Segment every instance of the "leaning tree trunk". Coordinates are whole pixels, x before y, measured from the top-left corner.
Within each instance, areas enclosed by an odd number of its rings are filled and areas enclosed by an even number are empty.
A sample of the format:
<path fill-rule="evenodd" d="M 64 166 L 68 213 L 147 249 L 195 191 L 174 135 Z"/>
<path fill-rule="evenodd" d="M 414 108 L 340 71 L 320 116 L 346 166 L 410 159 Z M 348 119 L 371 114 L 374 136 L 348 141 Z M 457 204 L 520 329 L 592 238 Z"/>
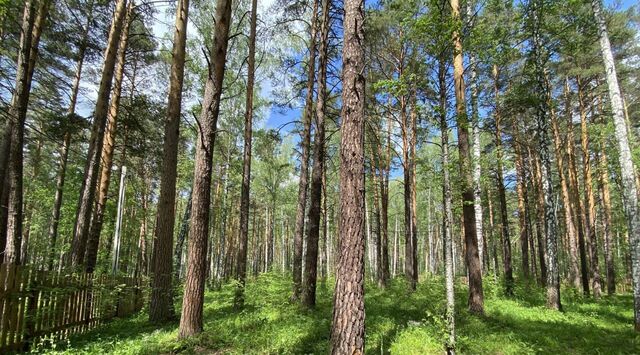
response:
<path fill-rule="evenodd" d="M 319 74 L 318 97 L 316 109 L 316 120 L 314 142 L 312 177 L 310 193 L 310 204 L 308 213 L 307 244 L 305 259 L 305 272 L 303 276 L 302 303 L 307 308 L 315 307 L 316 299 L 317 268 L 322 192 L 322 178 L 324 169 L 325 149 L 325 119 L 327 107 L 327 72 L 329 37 L 330 23 L 330 0 L 322 0 L 322 7 L 321 34 L 319 53 Z"/>
<path fill-rule="evenodd" d="M 77 267 L 84 264 L 86 247 L 95 195 L 97 178 L 103 144 L 110 94 L 116 61 L 117 50 L 124 21 L 125 21 L 127 0 L 118 0 L 110 30 L 107 45 L 105 52 L 101 81 L 99 86 L 87 156 L 77 209 L 71 249 L 71 267 Z"/>
<path fill-rule="evenodd" d="M 96 263 L 99 243 L 103 222 L 113 162 L 118 115 L 124 75 L 129 36 L 129 30 L 133 17 L 133 3 L 129 3 L 125 21 L 122 31 L 117 54 L 117 64 L 115 70 L 115 81 L 113 85 L 105 130 L 101 155 L 101 167 L 99 176 L 96 202 L 90 226 L 85 255 L 86 259 L 85 268 L 86 272 L 90 273 L 94 271 Z M 135 68 L 132 78 L 132 94 L 135 90 Z"/>
<path fill-rule="evenodd" d="M 213 44 L 210 56 L 211 60 L 199 122 L 199 133 L 195 147 L 196 151 L 193 187 L 192 214 L 190 225 L 187 272 L 185 281 L 183 303 L 179 331 L 179 338 L 185 338 L 199 333 L 204 329 L 202 320 L 203 312 L 204 290 L 207 266 L 206 261 L 207 242 L 209 223 L 211 188 L 212 162 L 223 81 L 224 76 L 231 18 L 231 6 L 232 0 L 219 0 L 216 4 L 215 25 L 213 35 Z"/>
<path fill-rule="evenodd" d="M 635 330 L 640 332 L 640 211 L 638 211 L 638 198 L 636 182 L 636 173 L 629 144 L 629 135 L 624 117 L 622 101 L 616 72 L 614 59 L 602 11 L 601 0 L 592 0 L 592 6 L 599 33 L 601 51 L 605 68 L 609 94 L 613 115 L 616 139 L 618 143 L 619 155 L 619 161 L 621 169 L 622 192 L 627 198 L 623 199 L 625 206 L 625 214 L 627 218 L 631 251 L 631 259 L 634 301 L 634 316 Z"/>
<path fill-rule="evenodd" d="M 296 300 L 300 297 L 302 281 L 303 245 L 305 215 L 308 183 L 308 171 L 311 122 L 313 114 L 313 95 L 315 80 L 316 42 L 318 7 L 319 0 L 314 0 L 313 5 L 310 33 L 308 68 L 307 75 L 305 108 L 303 118 L 303 130 L 301 136 L 301 158 L 300 175 L 295 227 L 294 236 L 293 277 L 294 286 L 292 298 Z"/>
<path fill-rule="evenodd" d="M 243 169 L 241 193 L 240 222 L 240 242 L 238 246 L 237 268 L 236 272 L 237 276 L 237 287 L 234 298 L 234 304 L 238 309 L 244 305 L 244 289 L 246 278 L 247 250 L 248 246 L 250 195 L 251 163 L 251 150 L 253 111 L 253 105 L 255 69 L 255 50 L 256 34 L 257 12 L 257 0 L 252 0 L 249 47 L 247 83 L 245 110 L 244 144 L 243 159 Z"/>
<path fill-rule="evenodd" d="M 549 121 L 548 116 L 549 112 L 548 101 L 550 91 L 545 79 L 543 51 L 540 35 L 541 17 L 543 13 L 542 0 L 533 0 L 531 10 L 533 26 L 533 40 L 532 51 L 534 62 L 534 68 L 536 91 L 540 96 L 536 102 L 535 112 L 536 116 L 536 132 L 538 136 L 541 165 L 542 190 L 544 201 L 544 216 L 547 251 L 548 267 L 546 287 L 547 287 L 547 306 L 552 309 L 561 310 L 559 267 L 557 253 L 557 232 L 553 206 L 553 183 L 551 173 L 551 158 L 549 152 Z"/>
<path fill-rule="evenodd" d="M 469 277 L 469 297 L 468 301 L 469 309 L 472 313 L 483 314 L 484 308 L 481 264 L 478 253 L 478 240 L 476 234 L 476 226 L 474 205 L 473 176 L 471 168 L 471 155 L 469 144 L 469 123 L 466 112 L 465 93 L 462 41 L 460 30 L 456 30 L 453 35 L 454 53 L 454 81 L 456 101 L 456 118 L 458 129 L 458 140 L 459 162 L 462 186 L 462 196 L 464 223 L 465 256 Z M 460 20 L 460 6 L 458 0 L 450 0 L 454 20 Z"/>
<path fill-rule="evenodd" d="M 340 203 L 339 256 L 336 279 L 331 337 L 331 354 L 364 354 L 365 311 L 364 306 L 364 143 L 365 96 L 364 49 L 364 0 L 345 0 L 343 26 L 344 30 L 343 53 L 342 59 L 343 67 L 342 118 L 340 156 Z"/>
<path fill-rule="evenodd" d="M 175 205 L 179 130 L 184 69 L 189 0 L 180 0 L 177 9 L 176 15 L 169 88 L 167 112 L 164 124 L 164 133 L 163 154 L 160 183 L 160 192 L 158 201 L 156 226 L 151 261 L 151 289 L 149 309 L 149 321 L 156 323 L 164 322 L 175 318 L 175 312 L 173 303 L 172 276 L 173 233 L 175 221 Z"/>

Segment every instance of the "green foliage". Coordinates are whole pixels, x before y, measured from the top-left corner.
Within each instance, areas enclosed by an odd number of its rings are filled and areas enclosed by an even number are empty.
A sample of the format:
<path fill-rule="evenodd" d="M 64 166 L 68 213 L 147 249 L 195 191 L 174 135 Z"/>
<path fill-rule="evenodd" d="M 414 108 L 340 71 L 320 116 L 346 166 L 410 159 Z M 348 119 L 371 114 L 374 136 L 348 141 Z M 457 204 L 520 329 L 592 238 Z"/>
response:
<path fill-rule="evenodd" d="M 309 311 L 289 302 L 290 288 L 289 277 L 267 273 L 248 283 L 246 290 L 246 305 L 240 312 L 234 309 L 232 303 L 235 286 L 229 283 L 218 290 L 206 293 L 204 315 L 204 332 L 199 336 L 177 342 L 177 324 L 170 324 L 159 328 L 149 325 L 145 313 L 130 319 L 117 320 L 92 332 L 72 338 L 63 350 L 51 348 L 50 353 L 70 354 L 87 353 L 140 354 L 171 353 L 279 354 L 328 353 L 332 298 L 331 281 L 319 286 L 317 309 Z M 498 283 L 486 277 L 486 317 L 471 316 L 466 309 L 467 288 L 460 284 L 456 285 L 456 303 L 457 349 L 460 354 L 503 354 L 570 353 L 581 354 L 602 353 L 631 354 L 640 352 L 640 339 L 632 329 L 632 298 L 628 295 L 608 297 L 598 302 L 563 292 L 564 313 L 545 309 L 544 290 L 533 284 L 518 284 L 513 298 L 503 298 Z M 446 333 L 444 321 L 444 283 L 441 277 L 432 277 L 421 283 L 415 293 L 410 293 L 404 280 L 400 278 L 391 281 L 387 289 L 380 289 L 371 284 L 367 284 L 366 305 L 367 353 L 418 354 L 442 353 Z"/>

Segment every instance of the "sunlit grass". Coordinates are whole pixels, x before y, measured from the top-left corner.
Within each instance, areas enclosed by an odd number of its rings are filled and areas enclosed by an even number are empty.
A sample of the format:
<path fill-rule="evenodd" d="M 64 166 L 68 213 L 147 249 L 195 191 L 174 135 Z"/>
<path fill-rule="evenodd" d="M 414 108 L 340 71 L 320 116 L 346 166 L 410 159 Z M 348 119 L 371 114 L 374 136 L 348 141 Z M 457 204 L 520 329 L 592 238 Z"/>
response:
<path fill-rule="evenodd" d="M 177 322 L 159 328 L 149 324 L 145 312 L 129 319 L 115 321 L 84 335 L 78 336 L 50 351 L 70 354 L 85 353 L 146 354 L 169 353 L 284 354 L 312 353 L 323 354 L 328 352 L 332 305 L 332 281 L 318 287 L 318 306 L 310 312 L 289 301 L 291 285 L 288 277 L 272 274 L 265 274 L 247 284 L 246 305 L 240 312 L 232 308 L 234 285 L 226 285 L 220 290 L 206 292 L 204 315 L 205 331 L 199 336 L 187 340 L 177 341 Z M 456 293 L 457 351 L 468 354 L 640 354 L 640 338 L 632 329 L 632 298 L 628 295 L 605 297 L 597 302 L 565 291 L 563 298 L 564 313 L 556 312 L 544 308 L 544 291 L 533 284 L 517 284 L 514 297 L 504 298 L 500 287 L 487 278 L 485 282 L 485 317 L 471 316 L 466 310 L 466 289 L 459 284 Z M 419 354 L 442 353 L 445 336 L 444 313 L 444 288 L 441 278 L 431 278 L 422 282 L 415 293 L 408 292 L 406 284 L 400 279 L 394 280 L 385 291 L 372 285 L 367 285 L 366 308 L 367 353 Z"/>

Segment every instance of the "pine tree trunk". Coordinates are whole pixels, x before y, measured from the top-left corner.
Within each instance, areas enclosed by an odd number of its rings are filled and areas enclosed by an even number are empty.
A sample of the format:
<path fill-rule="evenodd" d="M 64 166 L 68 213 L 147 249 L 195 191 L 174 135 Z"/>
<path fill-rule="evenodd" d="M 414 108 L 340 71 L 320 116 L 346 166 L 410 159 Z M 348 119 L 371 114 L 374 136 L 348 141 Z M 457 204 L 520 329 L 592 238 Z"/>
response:
<path fill-rule="evenodd" d="M 195 167 L 193 185 L 192 216 L 190 223 L 187 272 L 185 281 L 183 303 L 179 331 L 179 337 L 184 338 L 200 333 L 203 329 L 202 317 L 203 313 L 204 289 L 207 265 L 206 260 L 207 242 L 209 223 L 211 188 L 212 162 L 222 86 L 224 76 L 230 24 L 231 18 L 231 6 L 232 0 L 221 0 L 216 3 L 215 25 L 213 35 L 213 45 L 210 58 L 211 63 L 207 80 L 199 123 L 199 132 L 196 146 Z"/>
<path fill-rule="evenodd" d="M 598 171 L 599 185 L 601 196 L 601 203 L 603 211 L 603 221 L 604 229 L 603 234 L 606 271 L 607 289 L 607 293 L 612 296 L 616 291 L 615 268 L 612 250 L 611 231 L 612 219 L 611 202 L 608 171 L 608 159 L 605 151 L 606 146 L 601 139 L 600 146 L 600 150 L 597 156 L 599 168 Z"/>
<path fill-rule="evenodd" d="M 250 195 L 251 166 L 252 146 L 253 98 L 254 94 L 253 92 L 255 76 L 255 49 L 256 35 L 257 13 L 257 0 L 252 0 L 249 45 L 247 85 L 245 108 L 243 164 L 243 169 L 241 193 L 240 222 L 240 241 L 238 249 L 237 263 L 237 279 L 238 283 L 234 299 L 234 307 L 239 308 L 244 305 L 244 288 L 246 280 L 246 269 L 247 259 Z"/>
<path fill-rule="evenodd" d="M 516 178 L 516 190 L 518 198 L 518 213 L 520 236 L 522 267 L 522 271 L 525 278 L 530 279 L 529 252 L 529 243 L 530 233 L 527 222 L 529 213 L 528 208 L 526 179 L 524 159 L 522 153 L 520 129 L 518 119 L 513 127 L 514 135 L 514 141 L 513 145 L 515 154 Z"/>
<path fill-rule="evenodd" d="M 182 92 L 184 73 L 186 38 L 188 16 L 189 0 L 180 0 L 176 12 L 174 40 L 173 42 L 167 112 L 164 124 L 164 137 L 163 150 L 157 218 L 152 254 L 151 267 L 151 291 L 149 309 L 149 320 L 154 323 L 161 323 L 175 318 L 175 312 L 173 303 L 172 276 L 173 233 L 175 221 L 175 205 L 178 145 Z"/>
<path fill-rule="evenodd" d="M 365 62 L 364 49 L 364 0 L 345 0 L 343 26 L 344 30 L 343 53 L 342 59 L 343 67 L 342 118 L 340 154 L 340 203 L 339 256 L 334 299 L 333 319 L 331 334 L 331 354 L 364 354 L 365 319 L 364 298 L 364 160 L 365 80 L 364 66 Z"/>
<path fill-rule="evenodd" d="M 4 176 L 0 176 L 3 180 L 3 197 L 7 198 L 7 216 L 6 225 L 0 226 L 4 234 L 4 263 L 20 264 L 20 252 L 22 233 L 22 210 L 23 206 L 22 183 L 24 128 L 31 85 L 28 67 L 32 41 L 32 31 L 34 26 L 35 6 L 33 0 L 25 0 L 16 70 L 16 82 L 6 124 L 3 140 L 3 151 L 1 155 L 0 170 Z"/>
<path fill-rule="evenodd" d="M 314 307 L 316 302 L 316 294 L 318 247 L 320 228 L 320 220 L 322 193 L 322 178 L 324 169 L 325 149 L 325 118 L 327 107 L 327 72 L 330 20 L 330 0 L 322 0 L 322 7 L 321 34 L 319 53 L 319 78 L 314 141 L 312 176 L 310 192 L 310 204 L 308 213 L 307 244 L 307 251 L 305 257 L 305 274 L 303 275 L 302 304 L 309 308 Z"/>
<path fill-rule="evenodd" d="M 584 232 L 583 208 L 580 196 L 580 191 L 577 172 L 574 141 L 572 115 L 570 110 L 567 114 L 567 147 L 569 184 L 571 196 L 572 208 L 573 213 L 578 236 L 578 247 L 580 259 L 581 281 L 584 295 L 589 295 L 589 273 Z M 567 100 L 567 108 L 571 108 L 568 97 Z"/>
<path fill-rule="evenodd" d="M 619 161 L 621 169 L 622 193 L 627 198 L 623 200 L 627 219 L 630 243 L 631 264 L 633 284 L 634 304 L 634 322 L 636 331 L 640 331 L 640 211 L 638 211 L 638 192 L 636 184 L 637 178 L 629 144 L 629 135 L 624 117 L 622 101 L 613 56 L 605 22 L 602 13 L 602 5 L 600 0 L 592 0 L 592 6 L 599 33 L 601 51 L 605 68 L 610 102 L 612 108 L 616 139 L 618 143 L 619 155 Z"/>
<path fill-rule="evenodd" d="M 548 264 L 547 281 L 547 306 L 552 309 L 561 310 L 559 267 L 557 253 L 557 237 L 556 222 L 553 209 L 553 183 L 551 173 L 551 159 L 548 146 L 550 141 L 548 129 L 549 123 L 548 114 L 549 116 L 548 98 L 550 91 L 545 79 L 544 61 L 540 36 L 541 16 L 544 12 L 541 0 L 533 0 L 531 12 L 533 16 L 533 39 L 532 48 L 534 63 L 534 71 L 536 82 L 536 91 L 540 96 L 536 103 L 536 131 L 539 144 L 541 176 L 544 205 L 544 217 Z"/>
<path fill-rule="evenodd" d="M 473 176 L 471 166 L 471 154 L 469 144 L 469 122 L 466 112 L 464 74 L 462 42 L 460 30 L 455 30 L 453 35 L 454 53 L 453 63 L 454 69 L 454 81 L 456 101 L 456 117 L 458 132 L 458 140 L 459 162 L 462 187 L 461 186 L 464 224 L 465 258 L 469 276 L 469 310 L 473 313 L 484 314 L 484 302 L 481 265 L 478 253 L 478 241 L 476 233 L 474 202 Z M 457 21 L 460 19 L 460 6 L 458 0 L 450 0 L 453 19 Z"/>
<path fill-rule="evenodd" d="M 294 286 L 292 299 L 296 300 L 300 298 L 300 294 L 302 290 L 303 239 L 305 230 L 305 218 L 307 194 L 308 182 L 308 171 L 310 140 L 311 121 L 314 114 L 313 109 L 313 95 L 315 80 L 316 40 L 316 34 L 318 27 L 318 8 L 319 0 L 314 0 L 311 21 L 309 48 L 309 57 L 307 65 L 307 81 L 305 107 L 303 118 L 303 130 L 301 136 L 301 156 L 300 175 L 297 206 L 296 211 L 296 221 L 294 235 L 293 276 Z"/>
<path fill-rule="evenodd" d="M 568 242 L 569 254 L 569 275 L 570 281 L 576 288 L 580 288 L 580 270 L 578 266 L 578 253 L 576 235 L 576 227 L 574 222 L 572 201 L 564 170 L 565 168 L 564 153 L 562 150 L 562 139 L 560 135 L 557 118 L 553 114 L 551 119 L 554 141 L 554 146 L 556 157 L 556 162 L 561 190 L 566 232 Z M 564 92 L 565 100 L 565 113 L 568 117 L 568 124 L 571 124 L 571 115 L 572 111 L 568 93 L 568 83 L 566 80 Z"/>
<path fill-rule="evenodd" d="M 581 139 L 583 171 L 584 193 L 584 230 L 588 241 L 592 282 L 593 295 L 595 299 L 601 298 L 601 283 L 598 254 L 595 219 L 595 198 L 592 185 L 591 163 L 589 147 L 589 140 L 587 124 L 587 114 L 584 100 L 583 83 L 579 76 L 576 80 L 578 88 L 578 97 L 581 122 Z"/>
<path fill-rule="evenodd" d="M 534 182 L 536 197 L 536 236 L 538 248 L 538 257 L 541 271 L 540 280 L 540 284 L 544 285 L 546 284 L 547 274 L 546 262 L 547 256 L 544 240 L 544 198 L 542 188 L 542 178 L 539 157 L 533 155 L 530 147 L 527 147 L 529 159 L 530 168 L 534 173 Z"/>
<path fill-rule="evenodd" d="M 86 265 L 85 270 L 89 273 L 93 272 L 95 268 L 99 243 L 103 222 L 113 162 L 118 115 L 124 75 L 129 36 L 129 29 L 132 19 L 133 4 L 129 3 L 126 16 L 119 43 L 117 55 L 117 62 L 115 70 L 115 80 L 112 88 L 101 154 L 101 165 L 98 183 L 98 187 L 95 207 L 91 221 L 85 254 L 86 258 Z M 135 74 L 134 72 L 132 83 L 132 92 L 135 92 Z"/>
<path fill-rule="evenodd" d="M 85 253 L 89 231 L 90 220 L 95 197 L 97 178 L 104 137 L 110 94 L 116 61 L 117 50 L 124 21 L 125 21 L 127 0 L 118 0 L 109 34 L 107 46 L 105 52 L 101 81 L 99 86 L 87 156 L 77 209 L 71 251 L 71 267 L 78 267 L 84 264 L 85 258 Z"/>
<path fill-rule="evenodd" d="M 501 225 L 501 232 L 503 248 L 503 262 L 505 281 L 505 292 L 508 296 L 513 294 L 513 282 L 512 255 L 511 244 L 509 232 L 509 226 L 507 205 L 506 198 L 506 190 L 504 185 L 503 166 L 503 150 L 502 145 L 501 114 L 499 108 L 499 74 L 497 66 L 493 65 L 494 87 L 496 105 L 496 109 L 494 114 L 495 118 L 496 171 L 498 199 L 500 203 Z"/>

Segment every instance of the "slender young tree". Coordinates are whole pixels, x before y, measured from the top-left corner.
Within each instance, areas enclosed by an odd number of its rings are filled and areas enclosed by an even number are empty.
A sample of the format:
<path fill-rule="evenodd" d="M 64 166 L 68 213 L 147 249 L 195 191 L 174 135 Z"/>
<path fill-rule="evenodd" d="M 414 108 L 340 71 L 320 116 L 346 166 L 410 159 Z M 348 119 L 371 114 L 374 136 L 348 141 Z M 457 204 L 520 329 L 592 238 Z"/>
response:
<path fill-rule="evenodd" d="M 253 111 L 253 93 L 255 77 L 255 51 L 256 35 L 257 13 L 257 0 L 252 0 L 249 42 L 248 66 L 244 131 L 243 171 L 242 176 L 240 219 L 240 242 L 238 247 L 237 268 L 237 287 L 234 300 L 235 307 L 242 307 L 244 304 L 244 289 L 246 278 L 247 250 L 248 244 L 250 196 L 252 133 Z"/>
<path fill-rule="evenodd" d="M 88 46 L 88 37 L 93 19 L 93 1 L 90 1 L 87 21 L 84 26 L 82 38 L 79 43 L 77 55 L 76 69 L 71 90 L 70 101 L 67 111 L 67 115 L 64 122 L 64 127 L 63 140 L 59 152 L 59 159 L 53 207 L 48 231 L 49 249 L 49 253 L 47 265 L 50 272 L 53 268 L 53 263 L 58 234 L 63 198 L 63 191 L 66 178 L 68 160 L 73 128 L 75 113 L 83 67 Z"/>
<path fill-rule="evenodd" d="M 320 36 L 318 94 L 316 113 L 313 158 L 312 176 L 310 194 L 310 204 L 308 213 L 307 244 L 305 259 L 305 272 L 303 276 L 302 301 L 303 305 L 310 308 L 315 306 L 316 298 L 317 267 L 322 193 L 322 178 L 324 169 L 325 141 L 325 119 L 327 108 L 327 73 L 330 19 L 330 0 L 322 0 L 321 36 Z"/>
<path fill-rule="evenodd" d="M 303 115 L 303 129 L 301 133 L 301 140 L 300 175 L 294 235 L 293 276 L 294 285 L 292 298 L 295 300 L 299 299 L 302 286 L 303 240 L 304 234 L 306 205 L 308 184 L 308 174 L 311 122 L 314 114 L 313 105 L 313 96 L 315 81 L 316 40 L 318 8 L 319 0 L 314 0 L 312 14 L 310 30 L 309 51 L 309 55 L 307 65 L 307 77 L 305 107 Z"/>
<path fill-rule="evenodd" d="M 453 52 L 454 82 L 456 101 L 456 119 L 458 131 L 458 148 L 460 159 L 460 170 L 462 186 L 462 196 L 464 228 L 465 256 L 469 277 L 469 297 L 468 301 L 469 309 L 472 313 L 484 314 L 484 302 L 481 265 L 478 253 L 478 240 L 476 234 L 476 226 L 474 205 L 473 178 L 471 166 L 471 156 L 469 140 L 469 122 L 466 112 L 464 74 L 462 40 L 459 26 L 460 18 L 460 5 L 458 0 L 450 0 L 452 17 L 457 26 L 453 33 L 453 40 L 454 48 Z"/>
<path fill-rule="evenodd" d="M 636 183 L 636 170 L 632 159 L 629 141 L 629 134 L 625 120 L 622 98 L 620 91 L 614 59 L 603 14 L 601 0 L 592 0 L 592 7 L 598 30 L 601 52 L 605 68 L 609 98 L 612 110 L 615 130 L 615 136 L 618 143 L 619 162 L 621 169 L 622 192 L 625 196 L 624 203 L 624 211 L 627 218 L 630 246 L 634 302 L 634 318 L 635 330 L 640 332 L 640 212 L 638 208 L 638 193 Z"/>
<path fill-rule="evenodd" d="M 202 107 L 202 112 L 199 119 L 199 132 L 195 147 L 195 164 L 193 185 L 192 208 L 187 256 L 188 260 L 184 289 L 183 304 L 178 337 L 183 338 L 202 332 L 203 328 L 202 318 L 203 314 L 204 288 L 207 268 L 206 259 L 209 226 L 212 166 L 212 161 L 220 104 L 220 98 L 222 93 L 231 18 L 231 6 L 232 0 L 220 0 L 216 3 L 215 24 L 213 34 L 212 50 L 209 56 L 210 62 Z"/>
<path fill-rule="evenodd" d="M 149 309 L 149 321 L 156 323 L 165 322 L 176 317 L 173 303 L 172 276 L 173 234 L 175 220 L 175 207 L 177 164 L 179 130 L 184 72 L 187 24 L 188 20 L 189 0 L 180 0 L 176 12 L 174 39 L 173 44 L 167 112 L 164 124 L 164 138 L 160 184 L 160 191 L 151 263 L 151 291 Z"/>
<path fill-rule="evenodd" d="M 342 119 L 340 153 L 340 205 L 339 252 L 336 279 L 331 337 L 331 354 L 364 354 L 365 337 L 364 272 L 364 148 L 365 91 L 364 54 L 364 12 L 364 0 L 345 0 L 343 25 L 344 33 L 342 61 L 343 65 Z"/>

